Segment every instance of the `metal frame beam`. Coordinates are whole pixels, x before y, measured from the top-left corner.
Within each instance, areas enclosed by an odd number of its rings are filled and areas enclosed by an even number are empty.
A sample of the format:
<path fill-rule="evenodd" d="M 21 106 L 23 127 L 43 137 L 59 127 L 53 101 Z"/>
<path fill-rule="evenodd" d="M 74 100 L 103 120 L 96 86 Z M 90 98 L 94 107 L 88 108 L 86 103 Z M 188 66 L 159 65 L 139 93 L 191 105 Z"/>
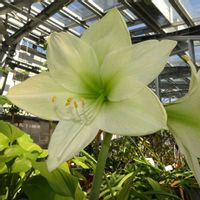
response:
<path fill-rule="evenodd" d="M 40 68 L 38 67 L 29 65 L 29 64 L 18 61 L 15 60 L 9 57 L 9 59 L 8 57 L 6 63 L 9 63 L 9 67 L 11 67 L 13 69 L 17 68 L 25 70 L 29 72 L 36 73 L 34 74 L 39 74 L 40 72 Z"/>
<path fill-rule="evenodd" d="M 191 73 L 191 71 L 189 67 L 187 66 L 175 66 L 173 67 L 165 67 L 163 71 L 160 75 L 161 80 L 162 79 L 170 77 L 179 78 L 189 77 Z"/>
<path fill-rule="evenodd" d="M 196 39 L 200 40 L 200 25 L 196 25 L 198 26 L 195 26 L 180 30 L 168 33 L 162 34 L 157 34 L 145 36 L 137 37 L 132 36 L 132 41 L 137 42 L 139 42 L 151 39 L 162 39 L 164 38 L 176 40 L 181 40 Z"/>
<path fill-rule="evenodd" d="M 20 29 L 13 34 L 10 38 L 10 42 L 11 40 L 12 44 L 14 44 L 18 43 L 21 38 L 25 36 L 31 31 L 39 25 L 41 20 L 44 21 L 48 19 L 51 16 L 57 12 L 61 9 L 67 4 L 71 3 L 73 1 L 71 0 L 63 0 L 61 1 L 56 1 L 51 4 L 48 6 L 40 13 L 35 17 L 39 19 L 40 20 L 34 21 L 36 20 L 31 20 Z"/>
<path fill-rule="evenodd" d="M 148 12 L 151 12 L 152 14 L 152 11 L 147 12 L 149 11 L 143 7 L 145 6 L 140 3 L 147 3 L 145 2 L 144 2 L 136 0 L 135 1 L 129 0 L 124 0 L 126 1 L 120 0 L 120 2 L 128 8 L 139 18 L 151 29 L 155 32 L 158 33 L 164 33 L 164 32 L 161 27 L 157 22 L 153 16 Z M 162 14 L 151 1 L 148 1 L 148 4 L 152 6 L 152 8 L 160 14 L 164 19 L 164 16 Z M 168 26 L 170 23 L 168 22 Z M 166 21 L 169 21 L 167 20 L 166 18 Z"/>
<path fill-rule="evenodd" d="M 22 14 L 28 18 L 34 21 L 38 21 L 38 23 L 45 26 L 50 29 L 54 31 L 58 31 L 60 30 L 56 27 L 48 23 L 43 20 L 41 20 L 35 17 L 28 13 L 27 13 L 21 9 L 19 8 L 15 5 L 5 2 L 3 2 L 4 5 L 12 10 L 13 10 Z"/>
<path fill-rule="evenodd" d="M 187 25 L 191 27 L 191 26 L 195 26 L 195 24 L 190 16 L 182 5 L 178 0 L 169 0 L 170 3 L 174 8 L 177 12 Z"/>
<path fill-rule="evenodd" d="M 194 46 L 194 42 L 192 40 L 188 40 L 188 46 L 189 54 L 194 64 L 196 63 L 195 53 Z"/>
<path fill-rule="evenodd" d="M 86 0 L 81 0 L 80 3 L 89 9 L 98 16 L 101 17 L 105 14 L 102 12 L 97 8 L 89 2 Z"/>
<path fill-rule="evenodd" d="M 169 98 L 173 97 L 180 98 L 184 96 L 188 91 L 189 90 L 180 90 L 176 91 L 165 91 L 161 93 L 162 98 Z"/>

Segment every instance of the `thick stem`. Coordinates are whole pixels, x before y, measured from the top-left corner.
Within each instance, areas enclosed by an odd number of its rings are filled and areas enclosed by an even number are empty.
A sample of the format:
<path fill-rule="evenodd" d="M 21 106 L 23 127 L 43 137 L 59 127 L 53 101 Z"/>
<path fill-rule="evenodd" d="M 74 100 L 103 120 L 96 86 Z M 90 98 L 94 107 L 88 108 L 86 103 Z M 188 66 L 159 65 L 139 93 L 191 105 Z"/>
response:
<path fill-rule="evenodd" d="M 104 171 L 105 166 L 108 153 L 109 149 L 110 141 L 112 137 L 113 136 L 109 133 L 105 133 L 104 138 L 102 145 L 101 151 L 100 151 L 97 164 L 94 178 L 93 183 L 92 189 L 91 191 L 90 200 L 98 200 L 99 198 L 100 189 L 102 180 L 102 178 Z"/>

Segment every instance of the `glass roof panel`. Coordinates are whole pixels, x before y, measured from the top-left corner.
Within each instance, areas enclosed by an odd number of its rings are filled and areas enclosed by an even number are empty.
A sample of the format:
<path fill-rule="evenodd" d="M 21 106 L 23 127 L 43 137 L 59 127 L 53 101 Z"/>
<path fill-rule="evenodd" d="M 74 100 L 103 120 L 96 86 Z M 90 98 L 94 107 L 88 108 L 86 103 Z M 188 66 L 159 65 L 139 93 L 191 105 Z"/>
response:
<path fill-rule="evenodd" d="M 135 25 L 132 26 L 129 26 L 128 29 L 130 31 L 132 31 L 145 28 L 147 26 L 143 23 Z"/>
<path fill-rule="evenodd" d="M 127 16 L 132 20 L 134 20 L 138 19 L 137 16 L 136 16 L 128 9 L 124 9 L 123 11 L 126 15 Z"/>
<path fill-rule="evenodd" d="M 168 61 L 170 65 L 175 66 L 186 66 L 186 64 L 180 57 L 176 55 L 173 55 L 169 57 Z"/>
<path fill-rule="evenodd" d="M 44 4 L 43 4 L 39 2 L 35 2 L 37 3 L 33 3 L 31 6 L 31 10 L 32 9 L 38 12 L 38 13 L 42 11 L 45 7 Z"/>
<path fill-rule="evenodd" d="M 193 18 L 200 17 L 200 1 L 198 0 L 180 0 L 180 1 L 182 4 L 192 17 Z"/>
<path fill-rule="evenodd" d="M 172 23 L 174 23 L 182 21 L 182 19 L 178 14 L 176 11 L 169 2 L 169 0 L 153 0 L 153 2 L 155 5 L 168 20 Z"/>
<path fill-rule="evenodd" d="M 200 46 L 195 46 L 195 53 L 196 63 L 199 67 L 200 65 Z"/>
<path fill-rule="evenodd" d="M 67 6 L 67 7 L 70 11 L 76 15 L 77 15 L 82 19 L 91 18 L 89 17 L 94 16 L 94 13 L 87 8 L 82 4 L 78 1 L 76 0 L 74 1 Z"/>
<path fill-rule="evenodd" d="M 98 21 L 97 19 L 91 19 L 93 20 L 89 20 L 85 23 L 89 26 L 90 26 Z"/>
<path fill-rule="evenodd" d="M 81 26 L 77 26 L 69 29 L 72 30 L 70 31 L 77 33 L 75 34 L 81 35 L 86 29 Z"/>
<path fill-rule="evenodd" d="M 71 26 L 69 25 L 73 24 L 73 21 L 65 16 L 61 13 L 57 13 L 55 14 L 51 17 L 50 18 L 51 20 L 64 27 Z"/>
<path fill-rule="evenodd" d="M 110 9 L 116 6 L 122 5 L 121 4 L 119 0 L 107 0 L 109 1 L 101 0 L 87 0 L 94 5 L 96 4 L 98 8 L 99 7 L 105 11 Z"/>

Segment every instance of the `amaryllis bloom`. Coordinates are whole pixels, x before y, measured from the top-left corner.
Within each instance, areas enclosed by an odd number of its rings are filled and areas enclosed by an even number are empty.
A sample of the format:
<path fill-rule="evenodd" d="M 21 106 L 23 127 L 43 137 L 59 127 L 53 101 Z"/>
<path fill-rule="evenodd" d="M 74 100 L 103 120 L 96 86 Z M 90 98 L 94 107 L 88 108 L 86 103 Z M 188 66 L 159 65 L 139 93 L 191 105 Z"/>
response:
<path fill-rule="evenodd" d="M 51 138 L 49 149 L 48 166 L 50 171 L 65 161 L 69 159 L 90 143 L 95 137 L 99 129 L 114 134 L 139 136 L 153 133 L 158 130 L 166 128 L 166 115 L 165 110 L 157 97 L 147 86 L 163 69 L 171 51 L 175 47 L 176 42 L 168 40 L 158 41 L 152 40 L 137 44 L 132 45 L 128 30 L 122 17 L 117 9 L 113 9 L 98 22 L 85 31 L 81 38 L 79 38 L 69 33 L 62 32 L 58 33 L 52 33 L 48 39 L 47 60 L 49 71 L 33 77 L 10 89 L 8 97 L 14 104 L 35 115 L 45 119 L 54 120 L 58 120 L 59 122 Z"/>
<path fill-rule="evenodd" d="M 181 152 L 183 153 L 190 168 L 193 172 L 195 177 L 200 185 L 200 168 L 198 158 L 200 158 L 200 71 L 197 72 L 195 67 L 189 58 L 185 57 L 187 61 L 191 67 L 191 78 L 190 85 L 188 93 L 182 98 L 171 104 L 166 105 L 166 109 L 168 116 L 168 126 L 170 131 L 173 135 L 179 147 Z"/>

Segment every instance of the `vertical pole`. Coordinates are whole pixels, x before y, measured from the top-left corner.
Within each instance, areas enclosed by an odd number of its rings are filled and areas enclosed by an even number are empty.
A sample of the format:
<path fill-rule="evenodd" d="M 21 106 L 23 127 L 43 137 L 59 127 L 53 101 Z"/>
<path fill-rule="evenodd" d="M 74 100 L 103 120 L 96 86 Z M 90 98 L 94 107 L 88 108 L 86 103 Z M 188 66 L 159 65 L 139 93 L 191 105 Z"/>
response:
<path fill-rule="evenodd" d="M 194 48 L 194 41 L 190 40 L 188 40 L 188 46 L 189 54 L 194 64 L 196 65 L 195 51 Z"/>
<path fill-rule="evenodd" d="M 160 77 L 158 76 L 155 80 L 155 90 L 157 95 L 159 99 L 161 99 L 161 95 L 160 82 Z"/>

